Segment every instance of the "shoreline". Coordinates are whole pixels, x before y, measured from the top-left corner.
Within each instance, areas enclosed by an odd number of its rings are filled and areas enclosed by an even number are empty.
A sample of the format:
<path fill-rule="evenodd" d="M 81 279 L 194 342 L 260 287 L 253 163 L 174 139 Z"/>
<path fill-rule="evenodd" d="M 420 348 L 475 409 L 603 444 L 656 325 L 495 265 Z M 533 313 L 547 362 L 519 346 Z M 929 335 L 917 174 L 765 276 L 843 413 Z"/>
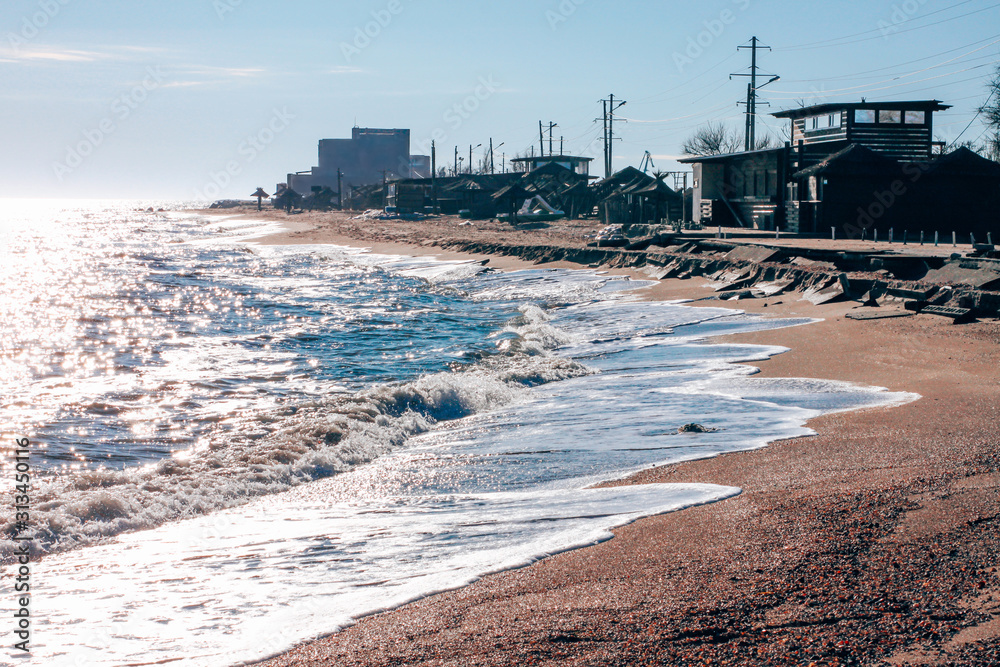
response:
<path fill-rule="evenodd" d="M 755 365 L 761 377 L 805 377 L 839 380 L 921 394 L 922 398 L 906 405 L 825 415 L 807 423 L 818 435 L 773 443 L 766 448 L 651 469 L 611 485 L 659 482 L 702 482 L 743 488 L 742 495 L 719 503 L 646 518 L 614 531 L 613 540 L 547 558 L 526 568 L 491 575 L 465 587 L 359 620 L 353 627 L 259 664 L 282 665 L 485 664 L 704 664 L 705 659 L 740 664 L 934 664 L 981 665 L 1000 653 L 1000 541 L 997 400 L 1000 396 L 1000 325 L 992 321 L 958 326 L 933 315 L 860 322 L 843 319 L 856 302 L 814 305 L 791 295 L 711 304 L 769 316 L 824 318 L 809 326 L 720 337 L 713 340 L 785 346 L 791 351 Z M 316 219 L 299 221 L 286 233 L 255 240 L 260 243 L 325 243 L 370 248 L 373 252 L 477 260 L 489 259 L 494 268 L 583 267 L 567 262 L 537 265 L 520 259 L 445 251 L 412 234 L 376 244 L 356 238 L 357 225 L 327 225 Z M 657 299 L 699 299 L 713 294 L 700 279 L 658 281 L 645 295 Z M 648 281 L 635 270 L 608 271 Z M 260 216 L 285 223 L 281 213 Z"/>

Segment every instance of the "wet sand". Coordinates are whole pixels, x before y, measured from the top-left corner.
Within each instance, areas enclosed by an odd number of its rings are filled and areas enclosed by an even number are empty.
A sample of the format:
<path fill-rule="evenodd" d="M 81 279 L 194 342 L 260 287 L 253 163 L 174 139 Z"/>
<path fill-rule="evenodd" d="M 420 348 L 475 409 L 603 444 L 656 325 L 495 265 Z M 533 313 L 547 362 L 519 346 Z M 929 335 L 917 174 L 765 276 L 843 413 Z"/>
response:
<path fill-rule="evenodd" d="M 844 319 L 854 302 L 813 306 L 792 295 L 733 303 L 705 302 L 773 316 L 810 316 L 825 320 L 808 326 L 727 337 L 732 341 L 787 346 L 791 351 L 758 365 L 763 376 L 837 379 L 921 394 L 922 399 L 903 406 L 829 415 L 809 422 L 818 436 L 778 442 L 760 450 L 652 469 L 619 483 L 700 482 L 742 487 L 743 494 L 727 501 L 642 520 L 617 530 L 609 542 L 551 557 L 526 568 L 489 576 L 467 587 L 360 620 L 354 627 L 265 662 L 269 665 L 725 665 L 1000 665 L 1000 414 L 1000 322 L 957 325 L 930 315 L 862 322 Z M 343 216 L 299 217 L 289 233 L 265 240 L 270 243 L 331 243 L 370 247 L 379 252 L 464 257 L 429 246 L 434 238 L 509 238 L 511 231 L 481 225 L 458 227 L 456 222 L 363 224 Z M 663 281 L 647 292 L 653 299 L 701 298 L 712 294 L 700 279 Z M 572 242 L 579 229 L 536 232 L 535 242 Z M 497 268 L 518 268 L 529 264 L 507 257 L 490 259 Z"/>

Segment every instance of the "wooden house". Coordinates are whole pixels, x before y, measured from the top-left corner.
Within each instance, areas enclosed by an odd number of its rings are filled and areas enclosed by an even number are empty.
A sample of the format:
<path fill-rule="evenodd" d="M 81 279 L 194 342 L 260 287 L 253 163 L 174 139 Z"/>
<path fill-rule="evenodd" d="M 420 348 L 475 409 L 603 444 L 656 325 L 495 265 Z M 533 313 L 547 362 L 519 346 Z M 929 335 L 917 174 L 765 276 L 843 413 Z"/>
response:
<path fill-rule="evenodd" d="M 941 145 L 933 140 L 933 113 L 952 108 L 936 100 L 923 101 L 839 103 L 831 103 L 775 112 L 772 116 L 791 121 L 791 146 L 796 151 L 797 169 L 803 169 L 852 144 L 859 144 L 902 162 L 927 160 L 933 157 L 935 147 Z"/>
<path fill-rule="evenodd" d="M 785 149 L 769 149 L 712 156 L 703 156 L 680 159 L 681 163 L 692 164 L 694 172 L 693 216 L 695 220 L 704 224 L 773 230 L 778 224 L 784 228 L 784 212 L 789 151 Z"/>
<path fill-rule="evenodd" d="M 833 227 L 840 237 L 871 237 L 876 230 L 958 232 L 962 234 L 998 232 L 996 211 L 1000 198 L 1000 166 L 969 151 L 960 150 L 944 156 L 934 154 L 941 145 L 933 140 L 933 113 L 951 108 L 937 100 L 924 101 L 831 103 L 778 112 L 773 116 L 791 121 L 790 141 L 783 148 L 681 159 L 694 167 L 694 213 L 696 220 L 706 224 L 828 235 Z"/>

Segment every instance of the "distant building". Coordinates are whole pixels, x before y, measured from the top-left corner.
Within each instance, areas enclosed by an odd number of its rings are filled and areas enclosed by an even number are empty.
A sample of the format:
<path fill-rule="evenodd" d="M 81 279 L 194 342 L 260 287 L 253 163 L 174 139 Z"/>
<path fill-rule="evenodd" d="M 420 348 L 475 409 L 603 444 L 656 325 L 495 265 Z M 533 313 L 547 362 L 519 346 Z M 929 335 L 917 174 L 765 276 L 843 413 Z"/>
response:
<path fill-rule="evenodd" d="M 942 157 L 934 150 L 942 146 L 933 140 L 933 113 L 951 108 L 936 100 L 919 101 L 825 104 L 778 112 L 772 115 L 791 121 L 791 141 L 781 148 L 685 158 L 680 162 L 694 165 L 694 218 L 706 224 L 829 235 L 831 227 L 839 230 L 839 237 L 871 238 L 880 228 L 884 239 L 892 227 L 901 238 L 903 232 L 981 233 L 1000 232 L 1000 165 L 963 150 Z"/>
<path fill-rule="evenodd" d="M 338 169 L 345 188 L 377 184 L 383 181 L 411 177 L 414 157 L 418 168 L 423 168 L 422 156 L 410 156 L 410 129 L 376 129 L 355 127 L 351 139 L 324 139 L 319 142 L 319 157 L 317 166 L 308 171 L 289 174 L 286 185 L 301 194 L 307 194 L 315 187 L 329 187 L 336 191 L 338 186 Z"/>

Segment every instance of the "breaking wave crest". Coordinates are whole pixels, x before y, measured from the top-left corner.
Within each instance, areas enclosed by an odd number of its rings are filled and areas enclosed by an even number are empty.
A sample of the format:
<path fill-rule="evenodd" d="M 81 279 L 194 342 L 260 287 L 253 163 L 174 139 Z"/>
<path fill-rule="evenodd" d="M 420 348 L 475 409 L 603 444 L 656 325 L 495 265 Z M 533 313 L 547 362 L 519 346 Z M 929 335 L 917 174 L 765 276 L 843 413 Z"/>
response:
<path fill-rule="evenodd" d="M 34 494 L 34 547 L 39 554 L 82 547 L 124 532 L 152 528 L 164 523 L 246 503 L 255 497 L 281 492 L 304 483 L 342 473 L 383 456 L 402 445 L 410 437 L 428 431 L 439 423 L 493 410 L 518 402 L 530 387 L 593 373 L 586 366 L 545 353 L 566 338 L 548 323 L 544 312 L 533 306 L 503 330 L 506 338 L 498 343 L 499 354 L 484 359 L 474 365 L 428 375 L 411 382 L 377 386 L 352 394 L 339 394 L 243 419 L 234 436 L 222 437 L 155 464 L 122 470 L 99 469 L 45 482 Z M 0 560 L 8 562 L 15 546 L 9 538 L 14 526 L 0 522 Z"/>

